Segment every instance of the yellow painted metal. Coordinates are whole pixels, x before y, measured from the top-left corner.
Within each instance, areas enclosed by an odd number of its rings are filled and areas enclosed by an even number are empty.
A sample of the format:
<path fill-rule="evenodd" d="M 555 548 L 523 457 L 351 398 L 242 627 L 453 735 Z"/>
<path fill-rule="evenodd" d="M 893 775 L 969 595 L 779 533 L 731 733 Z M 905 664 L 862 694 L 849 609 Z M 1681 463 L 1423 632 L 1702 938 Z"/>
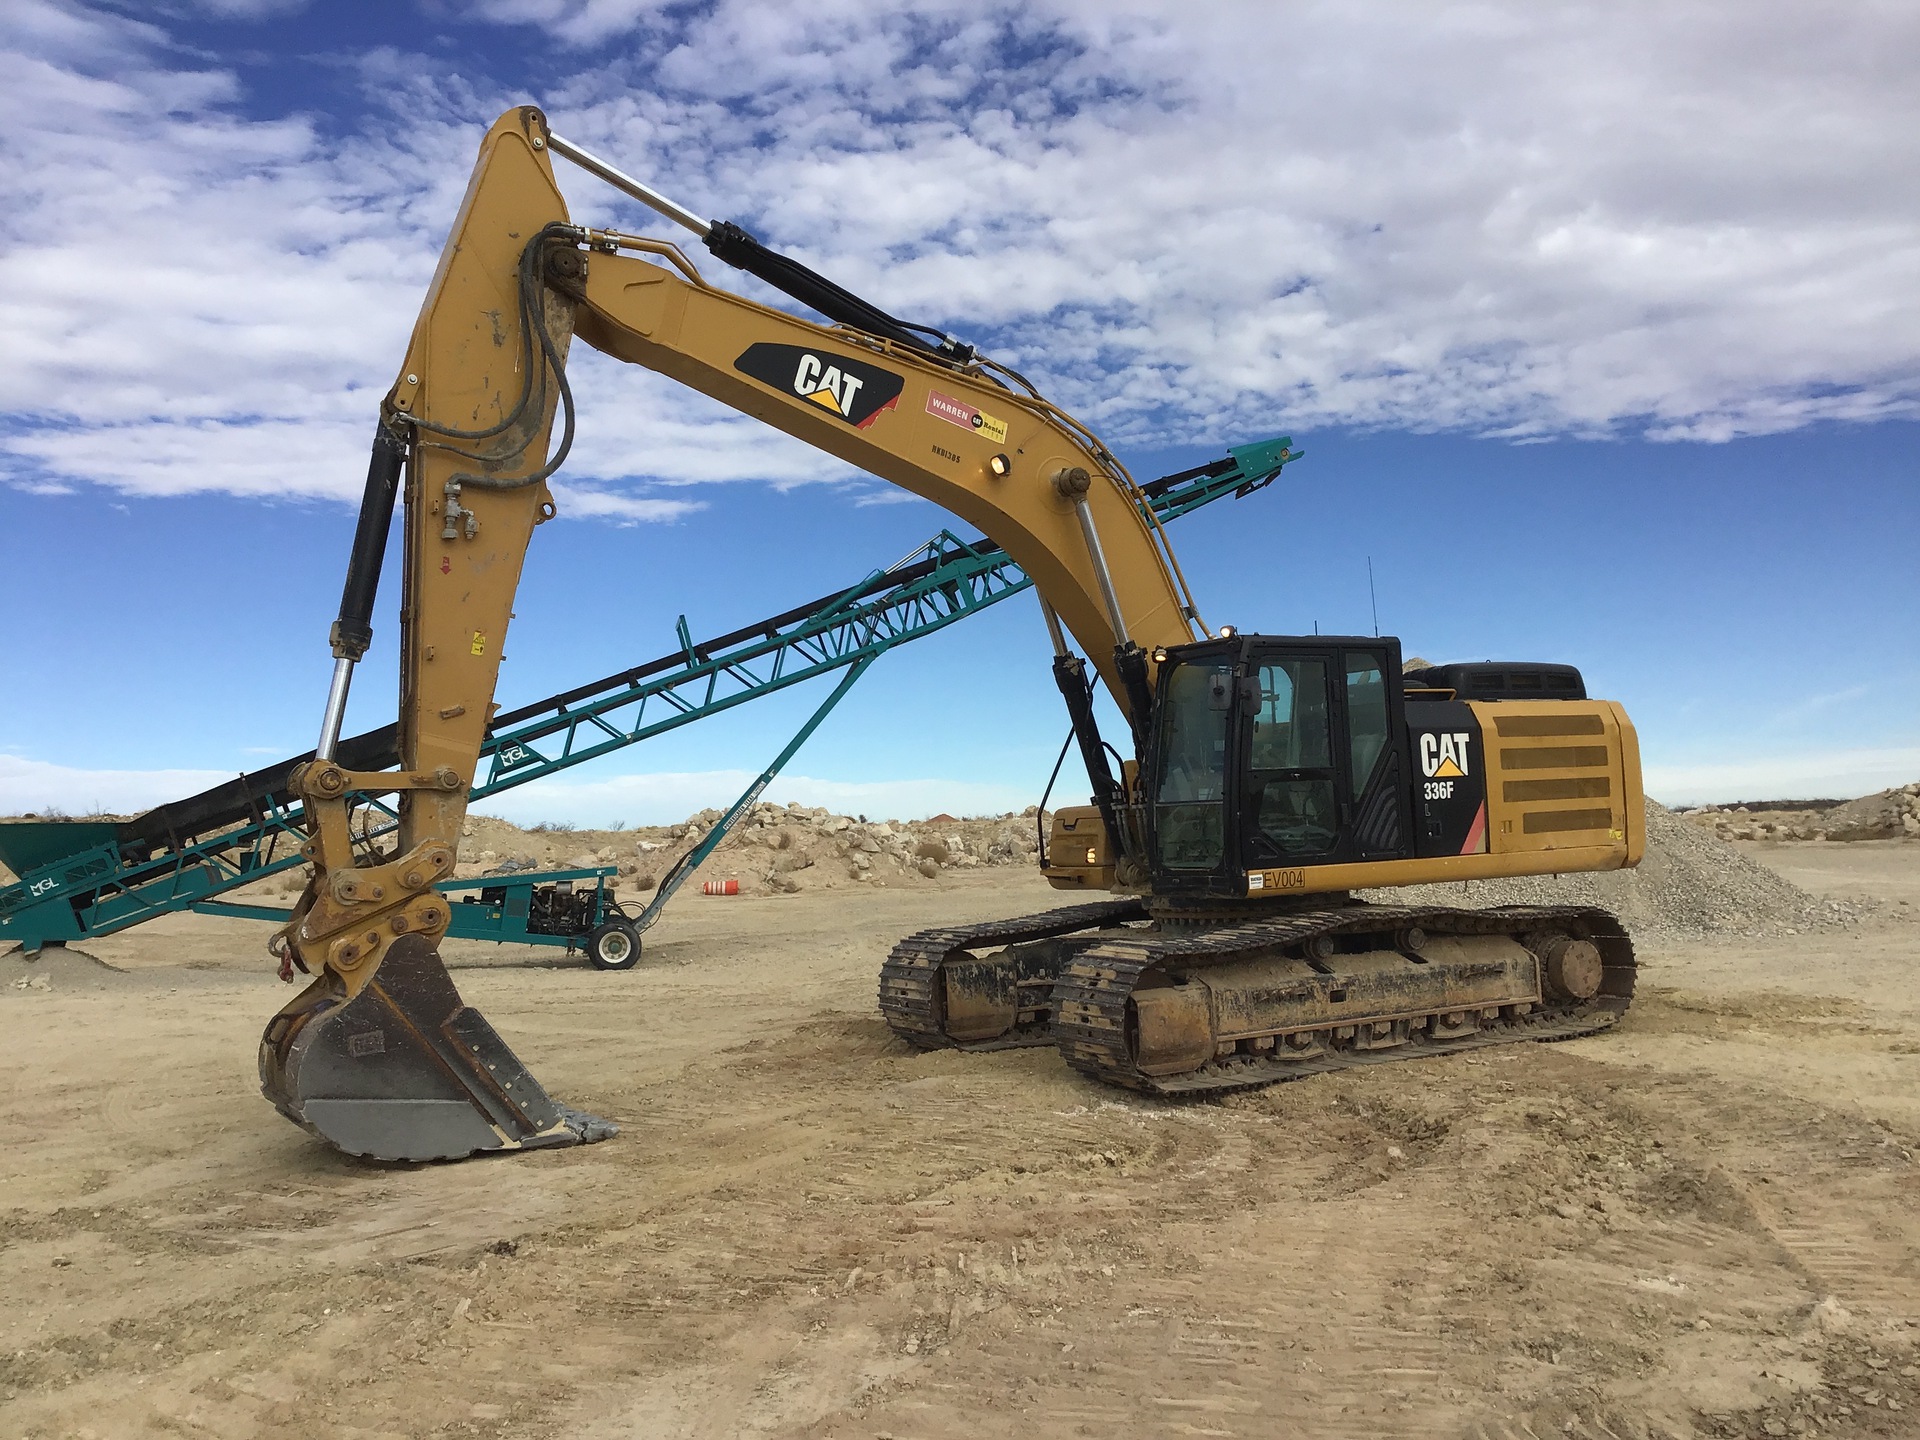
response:
<path fill-rule="evenodd" d="M 1645 855 L 1647 841 L 1645 798 L 1641 758 L 1636 729 L 1619 702 L 1607 702 L 1619 734 L 1622 756 L 1623 793 L 1625 797 L 1625 813 L 1627 854 L 1624 864 L 1629 867 L 1637 866 Z"/>
<path fill-rule="evenodd" d="M 1125 710 L 1129 704 L 1112 666 L 1115 645 L 1126 638 L 1147 649 L 1193 640 L 1178 581 L 1147 519 L 1138 492 L 1103 447 L 1045 402 L 1001 388 L 978 371 L 961 371 L 845 328 L 814 323 L 685 277 L 655 255 L 595 255 L 592 259 L 575 333 L 596 348 L 669 376 L 738 410 L 934 502 L 980 528 L 1032 576 Z M 814 399 L 816 378 L 842 356 L 900 378 L 898 399 L 859 427 Z M 1088 498 L 1124 617 L 1125 635 L 1118 634 L 1106 615 L 1095 570 L 1071 503 L 1054 483 L 1059 472 L 1079 467 L 1093 478 Z M 820 361 L 777 387 L 743 373 L 736 364 L 749 346 L 784 345 Z M 955 421 L 970 412 L 983 418 L 978 426 Z M 1009 473 L 995 474 L 994 458 L 1004 457 Z"/>
<path fill-rule="evenodd" d="M 1550 855 L 1602 846 L 1619 854 L 1617 865 L 1635 864 L 1644 848 L 1644 798 L 1636 734 L 1618 703 L 1603 701 L 1499 701 L 1469 703 L 1480 725 L 1486 769 L 1488 847 L 1494 856 Z M 1576 867 L 1554 864 L 1544 873 Z"/>
<path fill-rule="evenodd" d="M 527 383 L 518 279 L 522 251 L 546 224 L 568 218 L 545 151 L 545 119 L 530 106 L 504 114 L 488 132 L 387 402 L 388 412 L 424 422 L 406 475 L 399 738 L 401 773 L 362 777 L 329 765 L 309 765 L 295 780 L 312 819 L 313 878 L 275 948 L 292 949 L 315 975 L 331 969 L 355 996 L 371 979 L 391 942 L 445 909 L 417 903 L 451 868 L 507 636 L 512 604 L 532 529 L 552 508 L 543 482 L 512 488 L 463 487 L 457 502 L 474 520 L 443 540 L 447 480 L 464 472 L 503 482 L 541 469 L 558 394 L 550 376 L 545 398 L 506 433 L 476 441 L 438 436 L 429 425 L 480 431 L 508 418 Z M 398 858 L 362 865 L 351 848 L 343 796 L 359 789 L 400 791 Z M 563 356 L 569 337 L 570 305 L 545 286 L 547 326 Z"/>
<path fill-rule="evenodd" d="M 473 538 L 442 539 L 445 483 L 455 474 L 482 469 L 450 447 L 475 450 L 475 444 L 423 434 L 407 478 L 402 673 L 399 746 L 401 768 L 425 773 L 446 766 L 462 778 L 457 786 L 405 796 L 399 844 L 404 851 L 426 839 L 457 837 L 505 648 L 511 607 L 533 527 L 552 502 L 544 483 L 516 489 L 463 488 L 459 501 L 478 524 Z M 568 219 L 544 146 L 545 118 L 530 106 L 505 115 L 491 128 L 413 335 L 391 403 L 416 417 L 468 429 L 494 425 L 511 411 L 529 377 L 524 373 L 517 279 L 522 250 L 546 224 Z M 545 403 L 524 422 L 527 432 L 480 443 L 480 450 L 510 452 L 497 478 L 532 473 L 544 464 L 557 394 L 549 383 Z M 558 329 L 551 292 L 548 329 Z M 567 335 L 554 336 L 564 356 Z"/>
<path fill-rule="evenodd" d="M 1620 704 L 1608 701 L 1469 701 L 1481 728 L 1486 770 L 1487 849 L 1482 853 L 1348 864 L 1280 867 L 1253 872 L 1248 893 L 1265 896 L 1326 893 L 1363 888 L 1619 869 L 1638 865 L 1645 848 L 1644 792 L 1636 733 Z"/>
<path fill-rule="evenodd" d="M 1042 872 L 1052 887 L 1058 889 L 1113 889 L 1118 856 L 1098 810 L 1090 805 L 1057 809 L 1051 817 L 1045 864 Z"/>
<path fill-rule="evenodd" d="M 1594 845 L 1508 853 L 1490 853 L 1343 864 L 1269 868 L 1249 872 L 1261 881 L 1248 892 L 1258 897 L 1325 893 L 1375 887 L 1450 882 L 1517 876 L 1611 870 L 1627 865 L 1625 841 Z"/>

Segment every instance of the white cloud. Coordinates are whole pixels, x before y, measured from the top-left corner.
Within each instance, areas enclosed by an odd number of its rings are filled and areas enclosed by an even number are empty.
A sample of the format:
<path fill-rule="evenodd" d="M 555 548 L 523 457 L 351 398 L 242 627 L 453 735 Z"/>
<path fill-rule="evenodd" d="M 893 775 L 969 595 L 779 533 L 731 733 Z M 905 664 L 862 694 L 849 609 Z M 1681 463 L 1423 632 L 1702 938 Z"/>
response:
<path fill-rule="evenodd" d="M 1910 188 L 1885 183 L 1920 163 L 1920 104 L 1896 55 L 1915 53 L 1920 14 L 1882 6 L 1817 17 L 1797 6 L 1381 7 L 1115 3 L 1004 7 L 835 3 L 770 11 L 742 0 L 687 23 L 643 87 L 636 63 L 610 62 L 553 97 L 555 117 L 699 208 L 734 212 L 891 308 L 996 335 L 1009 356 L 1122 437 L 1185 438 L 1262 423 L 1333 421 L 1537 434 L 1637 430 L 1664 438 L 1720 438 L 1838 419 L 1920 414 L 1915 344 L 1920 212 Z"/>
<path fill-rule="evenodd" d="M 312 0 L 191 0 L 193 7 L 222 18 L 249 20 L 260 20 L 307 9 Z"/>
<path fill-rule="evenodd" d="M 43 762 L 14 755 L 0 754 L 0 815 L 61 813 L 72 817 L 97 813 L 135 814 L 186 795 L 195 794 L 232 777 L 232 773 L 183 769 L 155 770 L 82 769 Z"/>
<path fill-rule="evenodd" d="M 364 133 L 328 140 L 304 120 L 248 121 L 238 113 L 239 81 L 226 71 L 177 69 L 154 28 L 29 0 L 9 14 L 0 74 L 17 104 L 41 117 L 33 142 L 0 151 L 0 186 L 18 202 L 0 216 L 0 391 L 0 480 L 35 493 L 61 493 L 89 484 L 151 497 L 212 490 L 267 499 L 358 500 L 374 415 L 403 347 L 486 122 L 510 101 L 505 94 L 474 95 L 457 76 L 426 97 L 398 58 L 378 53 L 365 60 L 408 117 L 403 129 L 374 114 Z M 852 479 L 849 467 L 657 378 L 579 350 L 573 374 L 586 412 L 564 483 L 563 513 L 624 523 L 678 518 L 701 502 L 657 494 L 657 486 L 755 478 L 780 486 Z"/>
<path fill-rule="evenodd" d="M 588 46 L 628 33 L 665 10 L 670 0 L 478 0 L 477 13 L 493 20 L 542 26 L 568 45 Z"/>
<path fill-rule="evenodd" d="M 623 525 L 673 520 L 704 508 L 704 502 L 640 498 L 568 485 L 555 481 L 550 487 L 555 498 L 557 515 L 568 518 L 608 519 Z"/>
<path fill-rule="evenodd" d="M 127 495 L 162 496 L 209 490 L 270 500 L 318 498 L 357 502 L 363 489 L 372 424 L 353 419 L 295 418 L 251 421 L 185 418 L 90 426 L 75 424 L 37 428 L 7 440 L 6 449 L 18 460 L 28 460 L 39 475 L 64 478 L 16 481 L 22 488 L 43 493 L 69 493 L 80 481 L 105 485 Z"/>
<path fill-rule="evenodd" d="M 1888 747 L 1818 751 L 1798 751 L 1729 763 L 1646 764 L 1644 777 L 1647 793 L 1664 804 L 1681 805 L 1792 798 L 1849 798 L 1907 784 L 1920 777 L 1920 747 Z"/>
<path fill-rule="evenodd" d="M 593 827 L 624 820 L 630 824 L 672 824 L 703 808 L 726 808 L 736 801 L 756 776 L 747 771 L 717 771 L 615 776 L 596 780 L 539 780 L 481 802 L 475 810 L 526 824 L 550 821 Z M 1037 802 L 1038 796 L 1014 786 L 934 778 L 909 778 L 868 782 L 827 781 L 798 775 L 777 777 L 762 799 L 774 803 L 798 803 L 877 818 L 916 819 L 943 813 L 958 815 L 993 815 L 1015 812 Z"/>
<path fill-rule="evenodd" d="M 1390 6 L 1106 1 L 822 0 L 801 8 L 734 0 L 695 10 L 652 0 L 486 0 L 469 13 L 553 37 L 573 72 L 546 97 L 558 126 L 703 212 L 734 217 L 890 309 L 980 338 L 1122 444 L 1209 439 L 1331 422 L 1528 436 L 1622 432 L 1707 441 L 1834 420 L 1920 416 L 1920 196 L 1897 179 L 1920 171 L 1919 9 L 1885 4 L 1818 12 L 1794 3 Z M 0 81 L 14 101 L 15 142 L 0 153 L 0 395 L 0 476 L 13 484 L 346 499 L 357 495 L 365 440 L 487 120 L 521 96 L 487 76 L 485 55 L 436 60 L 432 80 L 404 53 L 359 56 L 369 108 L 340 135 L 297 117 L 254 121 L 236 73 L 183 60 L 157 26 L 50 0 L 15 0 L 0 23 Z M 579 346 L 580 442 L 567 472 L 578 513 L 623 524 L 686 513 L 668 488 L 727 481 L 866 486 L 849 468 L 667 382 L 588 358 Z M 661 228 L 657 219 L 570 170 L 562 178 L 578 213 Z M 763 298 L 768 292 L 693 249 L 708 272 Z M 205 0 L 258 16 L 280 0 Z"/>

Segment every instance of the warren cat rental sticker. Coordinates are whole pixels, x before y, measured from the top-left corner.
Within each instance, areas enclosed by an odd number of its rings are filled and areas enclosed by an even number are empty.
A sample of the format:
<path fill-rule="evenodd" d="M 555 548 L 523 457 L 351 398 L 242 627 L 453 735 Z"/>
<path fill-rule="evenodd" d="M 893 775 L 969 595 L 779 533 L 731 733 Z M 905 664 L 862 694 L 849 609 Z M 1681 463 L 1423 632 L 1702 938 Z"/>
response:
<path fill-rule="evenodd" d="M 1005 442 L 1009 433 L 1006 422 L 982 412 L 965 401 L 945 394 L 937 390 L 930 390 L 926 406 L 927 412 L 960 427 L 969 429 L 996 444 Z"/>

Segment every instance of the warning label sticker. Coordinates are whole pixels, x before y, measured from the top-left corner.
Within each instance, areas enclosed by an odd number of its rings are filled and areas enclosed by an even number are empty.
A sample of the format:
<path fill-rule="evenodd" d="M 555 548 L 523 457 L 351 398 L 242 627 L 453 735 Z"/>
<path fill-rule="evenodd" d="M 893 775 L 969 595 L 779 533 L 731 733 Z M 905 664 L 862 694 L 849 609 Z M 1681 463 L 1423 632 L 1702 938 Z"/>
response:
<path fill-rule="evenodd" d="M 926 408 L 929 413 L 958 426 L 972 430 L 994 443 L 1005 443 L 1008 434 L 1007 422 L 990 416 L 964 401 L 935 390 L 930 390 Z"/>

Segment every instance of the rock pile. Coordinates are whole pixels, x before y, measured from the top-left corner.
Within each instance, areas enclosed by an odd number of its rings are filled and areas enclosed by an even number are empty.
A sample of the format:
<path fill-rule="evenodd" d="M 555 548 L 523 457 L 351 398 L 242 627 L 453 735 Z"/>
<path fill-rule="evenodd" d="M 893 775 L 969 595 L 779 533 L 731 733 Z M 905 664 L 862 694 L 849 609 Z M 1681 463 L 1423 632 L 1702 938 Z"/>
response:
<path fill-rule="evenodd" d="M 1033 863 L 1038 847 L 1038 810 L 987 818 L 955 819 L 946 815 L 918 822 L 880 821 L 836 814 L 824 808 L 760 803 L 742 817 L 695 874 L 698 879 L 737 879 L 743 893 L 790 892 L 848 884 L 926 883 L 950 871 Z M 618 866 L 623 886 L 645 893 L 655 888 L 679 859 L 700 844 L 723 817 L 721 809 L 705 809 L 672 826 L 589 832 L 546 827 L 524 830 L 492 817 L 470 816 L 462 842 L 461 876 L 539 869 Z"/>
<path fill-rule="evenodd" d="M 1845 802 L 1778 802 L 1733 806 L 1703 806 L 1683 812 L 1686 819 L 1725 840 L 1758 841 L 1827 841 L 1842 842 L 1920 837 L 1920 782 Z"/>
<path fill-rule="evenodd" d="M 1647 851 L 1640 866 L 1626 871 L 1530 877 L 1366 891 L 1365 896 L 1381 903 L 1428 903 L 1476 906 L 1580 904 L 1601 906 L 1615 913 L 1634 935 L 1675 937 L 1708 934 L 1777 935 L 1846 927 L 1860 917 L 1859 905 L 1817 898 L 1754 861 L 1712 833 L 1649 800 L 1647 804 Z"/>
<path fill-rule="evenodd" d="M 1648 850 L 1634 871 L 1517 878 L 1367 892 L 1368 898 L 1481 907 L 1512 904 L 1594 904 L 1612 910 L 1636 935 L 1777 934 L 1841 928 L 1859 918 L 1860 906 L 1814 897 L 1743 854 L 1705 825 L 1647 802 Z M 958 820 L 944 815 L 925 822 L 874 821 L 814 807 L 761 803 L 744 816 L 690 880 L 737 879 L 743 894 L 771 894 L 837 886 L 927 884 L 950 872 L 996 866 L 1032 866 L 1037 852 L 1037 812 Z M 617 865 L 623 889 L 642 896 L 652 891 L 678 859 L 704 840 L 724 812 L 707 808 L 672 826 L 594 832 L 542 826 L 526 831 L 494 817 L 470 816 L 462 846 L 461 875 Z M 1830 813 L 1862 807 L 1886 797 L 1870 797 Z M 1911 801 L 1908 791 L 1886 792 Z"/>

